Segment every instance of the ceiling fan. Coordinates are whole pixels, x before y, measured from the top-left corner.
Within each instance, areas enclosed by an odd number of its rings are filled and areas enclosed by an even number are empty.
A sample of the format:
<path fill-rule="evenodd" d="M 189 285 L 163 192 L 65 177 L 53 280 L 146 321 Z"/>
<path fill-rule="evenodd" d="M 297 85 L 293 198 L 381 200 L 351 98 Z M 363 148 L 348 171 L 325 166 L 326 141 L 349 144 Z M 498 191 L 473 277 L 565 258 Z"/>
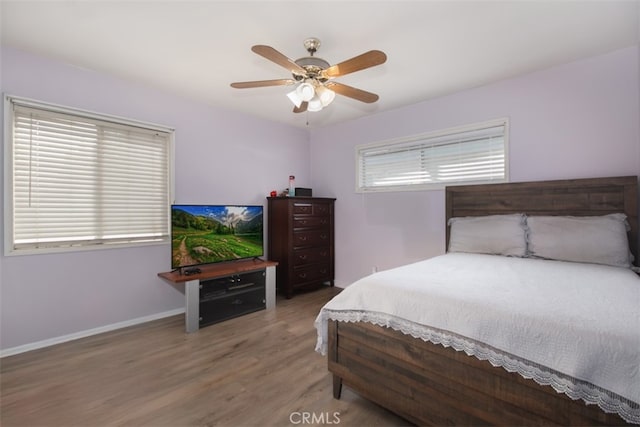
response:
<path fill-rule="evenodd" d="M 387 60 L 386 54 L 378 50 L 372 50 L 332 66 L 325 60 L 314 55 L 321 43 L 317 38 L 309 38 L 304 41 L 304 46 L 310 55 L 293 61 L 272 47 L 264 45 L 255 45 L 250 49 L 255 53 L 289 70 L 292 74 L 292 78 L 285 79 L 239 82 L 231 83 L 232 88 L 251 88 L 272 86 L 297 85 L 295 89 L 287 94 L 289 98 L 295 105 L 293 112 L 298 113 L 306 111 L 319 111 L 331 103 L 337 93 L 365 103 L 373 103 L 379 99 L 378 95 L 340 83 L 333 81 L 334 78 L 382 64 Z"/>

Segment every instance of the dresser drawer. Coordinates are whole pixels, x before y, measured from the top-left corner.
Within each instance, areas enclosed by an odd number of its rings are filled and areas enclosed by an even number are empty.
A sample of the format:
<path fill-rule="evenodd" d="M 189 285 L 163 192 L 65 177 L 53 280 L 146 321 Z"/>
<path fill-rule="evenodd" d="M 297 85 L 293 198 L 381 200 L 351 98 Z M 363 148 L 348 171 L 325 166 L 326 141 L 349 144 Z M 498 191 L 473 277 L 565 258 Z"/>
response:
<path fill-rule="evenodd" d="M 327 216 L 331 213 L 330 212 L 331 205 L 330 205 L 326 203 L 315 203 L 313 206 L 313 211 L 314 215 L 320 215 Z"/>
<path fill-rule="evenodd" d="M 294 202 L 292 209 L 294 215 L 306 215 L 327 216 L 331 211 L 331 207 L 328 203 L 308 202 Z"/>
<path fill-rule="evenodd" d="M 294 217 L 293 221 L 293 225 L 294 229 L 305 228 L 317 228 L 328 227 L 330 224 L 330 217 L 316 217 L 314 216 L 306 217 Z"/>
<path fill-rule="evenodd" d="M 324 263 L 328 263 L 330 259 L 331 252 L 329 246 L 321 247 L 305 249 L 299 249 L 294 251 L 293 256 L 293 263 L 294 267 L 299 266 L 310 264 Z"/>
<path fill-rule="evenodd" d="M 321 264 L 302 267 L 298 268 L 294 268 L 292 280 L 293 286 L 300 286 L 311 283 L 318 282 L 328 281 L 332 279 L 330 275 L 331 271 L 329 264 Z"/>
<path fill-rule="evenodd" d="M 293 233 L 293 247 L 316 246 L 321 246 L 328 245 L 330 241 L 330 230 L 310 230 L 308 231 L 301 231 Z"/>

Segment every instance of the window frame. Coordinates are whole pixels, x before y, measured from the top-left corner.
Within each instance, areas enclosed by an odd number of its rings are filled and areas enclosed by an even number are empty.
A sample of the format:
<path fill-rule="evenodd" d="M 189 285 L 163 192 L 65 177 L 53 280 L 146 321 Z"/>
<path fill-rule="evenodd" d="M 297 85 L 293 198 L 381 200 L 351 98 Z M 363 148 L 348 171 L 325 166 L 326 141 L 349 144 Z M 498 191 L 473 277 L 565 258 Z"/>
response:
<path fill-rule="evenodd" d="M 509 182 L 509 120 L 506 116 L 498 119 L 458 126 L 426 133 L 397 138 L 369 143 L 360 144 L 355 147 L 355 193 L 370 193 L 389 192 L 441 190 L 448 186 L 477 184 L 498 183 Z M 503 142 L 504 146 L 504 177 L 500 179 L 480 180 L 461 180 L 446 182 L 440 181 L 429 184 L 408 184 L 373 187 L 366 187 L 361 183 L 362 173 L 362 153 L 369 150 L 375 150 L 394 147 L 414 142 L 426 141 L 499 126 L 504 126 Z"/>
<path fill-rule="evenodd" d="M 41 101 L 9 94 L 3 94 L 4 150 L 4 198 L 3 202 L 4 214 L 4 256 L 13 256 L 86 251 L 106 249 L 139 247 L 165 244 L 170 241 L 170 208 L 174 195 L 175 183 L 174 172 L 175 150 L 175 129 L 167 126 L 106 114 Z M 161 132 L 168 134 L 167 146 L 167 169 L 169 176 L 167 180 L 167 199 L 164 207 L 166 218 L 167 229 L 165 235 L 157 239 L 122 242 L 85 242 L 77 244 L 50 245 L 28 248 L 15 248 L 14 221 L 14 179 L 15 173 L 13 165 L 14 151 L 14 112 L 13 107 L 14 103 L 30 108 L 50 111 L 57 114 L 65 114 L 92 120 L 111 122 L 117 125 L 128 126 Z"/>

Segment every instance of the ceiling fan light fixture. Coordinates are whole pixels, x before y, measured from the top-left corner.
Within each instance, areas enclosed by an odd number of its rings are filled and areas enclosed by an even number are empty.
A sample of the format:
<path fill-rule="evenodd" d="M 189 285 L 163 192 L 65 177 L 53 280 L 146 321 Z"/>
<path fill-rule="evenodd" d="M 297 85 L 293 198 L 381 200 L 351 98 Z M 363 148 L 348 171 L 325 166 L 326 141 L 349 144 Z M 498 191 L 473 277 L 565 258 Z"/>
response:
<path fill-rule="evenodd" d="M 287 93 L 287 96 L 297 108 L 301 108 L 300 107 L 303 101 L 299 94 L 298 95 L 297 88 Z"/>
<path fill-rule="evenodd" d="M 329 105 L 334 99 L 336 94 L 333 90 L 329 89 L 323 85 L 320 85 L 316 87 L 316 94 L 320 101 L 323 107 L 325 107 Z"/>
<path fill-rule="evenodd" d="M 319 111 L 323 109 L 323 105 L 319 96 L 315 96 L 310 100 L 308 102 L 307 111 L 314 112 L 315 112 Z"/>
<path fill-rule="evenodd" d="M 315 93 L 315 89 L 313 85 L 307 82 L 304 82 L 299 85 L 296 89 L 297 94 L 299 95 L 303 102 L 304 101 L 309 101 L 314 97 Z"/>

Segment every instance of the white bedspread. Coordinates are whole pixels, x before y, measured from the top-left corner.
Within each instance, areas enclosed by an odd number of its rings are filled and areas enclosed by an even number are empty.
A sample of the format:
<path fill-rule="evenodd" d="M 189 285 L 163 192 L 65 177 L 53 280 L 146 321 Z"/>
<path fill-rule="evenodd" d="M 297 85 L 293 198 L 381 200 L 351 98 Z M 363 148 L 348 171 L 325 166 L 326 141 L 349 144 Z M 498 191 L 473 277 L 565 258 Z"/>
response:
<path fill-rule="evenodd" d="M 556 391 L 597 404 L 606 411 L 619 413 L 627 422 L 640 423 L 640 278 L 629 269 L 598 265 L 474 254 L 452 253 L 394 269 L 373 274 L 352 284 L 323 307 L 316 320 L 318 335 L 316 351 L 326 354 L 328 320 L 367 322 L 390 327 L 415 337 L 454 348 L 535 380 L 539 383 L 552 385 Z"/>

